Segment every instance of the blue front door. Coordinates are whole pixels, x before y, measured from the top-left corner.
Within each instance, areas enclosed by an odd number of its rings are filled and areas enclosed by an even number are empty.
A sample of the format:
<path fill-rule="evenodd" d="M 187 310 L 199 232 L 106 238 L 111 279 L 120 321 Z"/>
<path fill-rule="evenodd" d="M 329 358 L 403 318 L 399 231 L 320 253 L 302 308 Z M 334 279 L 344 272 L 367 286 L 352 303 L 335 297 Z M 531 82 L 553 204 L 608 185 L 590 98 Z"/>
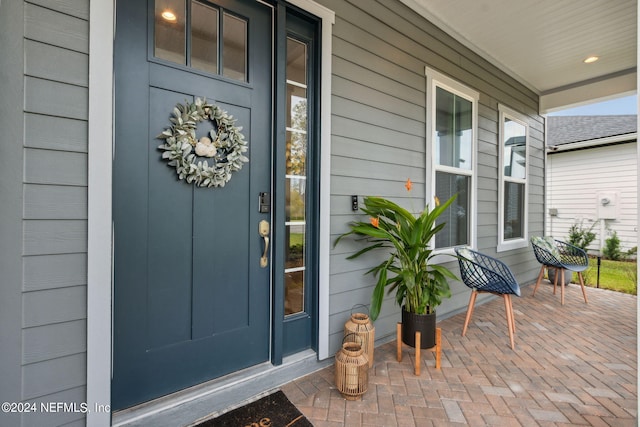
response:
<path fill-rule="evenodd" d="M 257 1 L 159 0 L 155 1 L 118 1 L 115 52 L 115 77 L 116 81 L 114 175 L 114 324 L 112 402 L 114 409 L 126 408 L 270 359 L 271 303 L 270 265 L 261 264 L 266 241 L 259 233 L 260 221 L 270 221 L 270 200 L 272 168 L 272 8 Z M 200 188 L 179 179 L 175 171 L 162 156 L 158 135 L 169 126 L 172 112 L 177 103 L 194 102 L 196 98 L 205 98 L 233 116 L 248 141 L 248 161 L 223 188 Z M 198 126 L 197 137 L 205 135 L 213 125 L 205 121 Z"/>

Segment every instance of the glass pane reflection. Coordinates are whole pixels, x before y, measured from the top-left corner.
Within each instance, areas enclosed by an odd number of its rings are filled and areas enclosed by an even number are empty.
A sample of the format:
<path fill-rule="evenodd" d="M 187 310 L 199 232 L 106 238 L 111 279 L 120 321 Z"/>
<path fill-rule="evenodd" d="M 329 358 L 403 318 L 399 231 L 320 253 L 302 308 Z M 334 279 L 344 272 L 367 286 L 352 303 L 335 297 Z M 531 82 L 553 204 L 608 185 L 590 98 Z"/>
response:
<path fill-rule="evenodd" d="M 524 224 L 523 220 L 524 216 L 525 185 L 520 183 L 505 182 L 504 195 L 504 240 L 511 239 L 520 238 L 524 238 Z"/>
<path fill-rule="evenodd" d="M 526 179 L 526 127 L 520 123 L 513 121 L 509 119 L 505 119 L 504 124 L 504 176 L 522 179 Z"/>
<path fill-rule="evenodd" d="M 286 180 L 286 189 L 285 187 L 286 195 L 286 221 L 305 222 L 305 198 L 306 178 L 302 177 L 288 177 Z"/>
<path fill-rule="evenodd" d="M 248 52 L 248 20 L 226 13 L 222 14 L 222 24 L 220 20 L 220 12 L 215 6 L 194 0 L 190 0 L 189 19 L 187 17 L 186 0 L 156 0 L 155 5 L 154 48 L 154 56 L 169 61 L 213 74 L 222 74 L 227 77 L 246 82 L 248 78 L 247 64 Z M 221 72 L 219 66 L 223 64 Z"/>
<path fill-rule="evenodd" d="M 290 269 L 304 266 L 305 229 L 304 224 L 293 224 L 286 227 L 286 235 L 287 245 L 285 248 L 285 269 Z"/>
<path fill-rule="evenodd" d="M 286 175 L 292 175 L 305 176 L 306 174 L 307 138 L 306 133 L 300 133 L 291 131 L 287 131 L 286 136 L 287 136 L 286 147 Z"/>
<path fill-rule="evenodd" d="M 154 43 L 154 55 L 159 58 L 183 65 L 186 65 L 186 40 L 185 31 L 186 27 L 185 10 L 185 0 L 157 0 L 155 3 L 155 20 Z"/>
<path fill-rule="evenodd" d="M 305 86 L 307 82 L 306 78 L 307 74 L 307 46 L 306 44 L 288 37 L 287 42 L 287 80 L 294 81 Z"/>
<path fill-rule="evenodd" d="M 286 83 L 287 92 L 286 101 L 286 164 L 285 189 L 286 193 L 285 218 L 285 314 L 289 315 L 305 311 L 305 284 L 306 216 L 306 196 L 307 122 L 308 118 L 306 77 L 307 73 L 307 45 L 292 38 L 287 38 Z"/>
<path fill-rule="evenodd" d="M 247 22 L 230 14 L 224 13 L 223 22 L 223 75 L 241 81 L 247 81 L 246 75 L 247 41 Z"/>
<path fill-rule="evenodd" d="M 204 5 L 196 1 L 192 1 L 191 48 L 191 64 L 193 68 L 216 74 L 218 73 L 218 10 Z"/>
<path fill-rule="evenodd" d="M 436 90 L 436 121 L 435 125 L 436 149 L 436 160 L 438 164 L 467 170 L 471 170 L 473 136 L 472 123 L 472 103 L 469 101 L 439 87 Z"/>
<path fill-rule="evenodd" d="M 303 131 L 307 131 L 307 109 L 306 88 L 291 84 L 287 84 L 287 109 L 286 126 L 290 128 Z"/>
<path fill-rule="evenodd" d="M 444 202 L 457 193 L 458 194 L 454 202 L 436 219 L 436 224 L 446 223 L 446 226 L 441 231 L 436 234 L 435 240 L 436 248 L 443 248 L 469 244 L 469 224 L 470 220 L 469 215 L 469 193 L 470 176 L 459 175 L 441 172 L 436 172 L 436 194 L 440 201 Z"/>
<path fill-rule="evenodd" d="M 290 315 L 304 311 L 304 270 L 299 271 L 289 272 L 285 272 L 285 315 Z"/>

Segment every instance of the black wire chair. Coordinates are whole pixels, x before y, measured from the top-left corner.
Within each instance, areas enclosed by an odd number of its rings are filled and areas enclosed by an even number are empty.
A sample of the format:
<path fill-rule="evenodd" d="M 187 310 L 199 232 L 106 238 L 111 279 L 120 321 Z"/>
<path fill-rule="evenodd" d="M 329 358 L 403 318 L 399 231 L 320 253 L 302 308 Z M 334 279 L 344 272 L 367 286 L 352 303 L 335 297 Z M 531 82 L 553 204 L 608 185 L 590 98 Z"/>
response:
<path fill-rule="evenodd" d="M 577 273 L 585 302 L 588 303 L 582 272 L 589 267 L 588 256 L 584 250 L 568 243 L 548 237 L 533 236 L 530 240 L 534 251 L 535 257 L 541 265 L 541 267 L 533 293 L 534 296 L 542 280 L 545 268 L 555 270 L 554 288 L 553 292 L 555 295 L 559 276 L 561 281 L 561 304 L 564 305 L 564 299 L 565 281 L 564 272 L 567 270 Z"/>
<path fill-rule="evenodd" d="M 468 248 L 460 247 L 455 248 L 459 264 L 462 280 L 472 291 L 462 333 L 464 337 L 474 309 L 477 293 L 489 293 L 503 297 L 505 305 L 507 324 L 508 325 L 511 348 L 515 350 L 514 337 L 516 328 L 512 304 L 511 295 L 521 296 L 520 287 L 508 266 L 499 260 Z"/>

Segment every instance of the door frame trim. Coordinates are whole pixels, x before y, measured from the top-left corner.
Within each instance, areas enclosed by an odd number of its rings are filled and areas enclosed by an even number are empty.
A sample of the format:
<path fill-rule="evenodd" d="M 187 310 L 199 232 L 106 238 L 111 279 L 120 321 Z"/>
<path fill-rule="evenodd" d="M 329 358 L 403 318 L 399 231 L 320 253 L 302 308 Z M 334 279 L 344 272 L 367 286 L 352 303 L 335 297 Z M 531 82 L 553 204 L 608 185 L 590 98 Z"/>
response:
<path fill-rule="evenodd" d="M 87 413 L 87 425 L 108 426 L 112 423 L 110 411 L 95 411 L 95 405 L 111 405 L 112 337 L 112 264 L 113 260 L 112 243 L 112 166 L 114 143 L 113 137 L 114 97 L 113 61 L 115 26 L 115 0 L 99 0 L 91 3 L 89 18 L 89 89 L 88 140 L 88 194 L 87 269 L 87 403 L 92 410 Z"/>
<path fill-rule="evenodd" d="M 331 243 L 330 242 L 330 189 L 331 167 L 331 88 L 332 32 L 335 21 L 335 12 L 311 0 L 289 0 L 290 3 L 320 18 L 322 22 L 320 40 L 321 51 L 320 56 L 320 179 L 319 215 L 320 221 L 319 227 L 318 278 L 318 358 L 322 360 L 329 357 L 329 302 L 330 288 L 329 284 Z"/>
<path fill-rule="evenodd" d="M 113 137 L 114 97 L 113 59 L 115 31 L 115 0 L 97 0 L 92 2 L 89 14 L 89 82 L 88 157 L 87 318 L 87 395 L 86 402 L 92 410 L 87 413 L 87 425 L 108 427 L 111 423 L 111 411 L 96 411 L 93 406 L 110 407 L 111 400 L 112 346 L 112 298 L 113 288 L 112 277 L 113 259 L 112 176 L 114 141 Z M 318 359 L 329 358 L 329 308 L 330 222 L 331 132 L 331 81 L 332 31 L 336 13 L 312 0 L 289 0 L 290 3 L 322 19 L 321 40 L 320 145 L 320 196 L 318 308 Z"/>

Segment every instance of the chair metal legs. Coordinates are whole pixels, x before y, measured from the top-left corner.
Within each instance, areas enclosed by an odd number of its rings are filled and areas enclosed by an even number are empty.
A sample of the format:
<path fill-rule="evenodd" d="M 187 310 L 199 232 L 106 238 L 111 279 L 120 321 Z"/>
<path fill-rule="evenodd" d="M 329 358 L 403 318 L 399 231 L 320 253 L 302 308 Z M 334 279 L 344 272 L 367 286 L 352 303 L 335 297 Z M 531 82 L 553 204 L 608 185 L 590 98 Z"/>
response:
<path fill-rule="evenodd" d="M 512 350 L 515 350 L 515 345 L 514 336 L 516 331 L 515 320 L 512 304 L 511 294 L 497 294 L 493 293 L 493 294 L 502 296 L 504 300 L 507 324 L 509 332 L 510 343 Z M 479 291 L 473 289 L 471 293 L 469 304 L 462 333 L 462 336 L 465 336 L 469 323 L 473 313 L 476 299 Z"/>

